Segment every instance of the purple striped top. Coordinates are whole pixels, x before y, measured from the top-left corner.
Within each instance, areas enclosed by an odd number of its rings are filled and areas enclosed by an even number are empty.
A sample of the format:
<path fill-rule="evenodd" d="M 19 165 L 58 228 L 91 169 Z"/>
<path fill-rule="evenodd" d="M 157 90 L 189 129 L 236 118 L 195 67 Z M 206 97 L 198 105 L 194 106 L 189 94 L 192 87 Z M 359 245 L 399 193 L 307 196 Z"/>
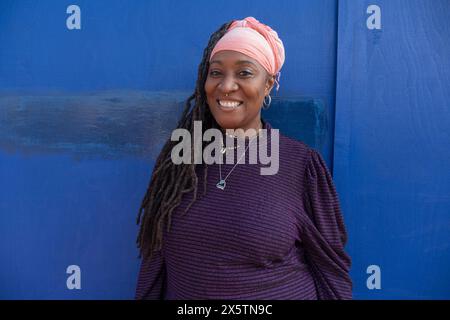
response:
<path fill-rule="evenodd" d="M 331 175 L 319 153 L 302 142 L 279 134 L 279 169 L 276 175 L 260 175 L 261 164 L 250 164 L 247 151 L 244 164 L 238 164 L 226 180 L 226 188 L 221 190 L 215 186 L 219 180 L 219 164 L 208 165 L 207 193 L 203 196 L 203 165 L 197 165 L 198 185 L 198 198 L 185 215 L 181 214 L 192 198 L 192 193 L 185 194 L 179 207 L 173 211 L 171 230 L 163 233 L 163 247 L 149 259 L 142 259 L 136 290 L 135 299 L 226 299 L 279 300 L 314 299 L 352 299 L 352 284 L 349 274 L 351 259 L 344 250 L 347 237 L 337 193 Z M 271 153 L 271 125 L 262 118 L 264 128 L 268 130 L 268 148 Z M 234 164 L 222 164 L 222 177 L 227 175 Z M 258 143 L 256 138 L 252 143 Z"/>

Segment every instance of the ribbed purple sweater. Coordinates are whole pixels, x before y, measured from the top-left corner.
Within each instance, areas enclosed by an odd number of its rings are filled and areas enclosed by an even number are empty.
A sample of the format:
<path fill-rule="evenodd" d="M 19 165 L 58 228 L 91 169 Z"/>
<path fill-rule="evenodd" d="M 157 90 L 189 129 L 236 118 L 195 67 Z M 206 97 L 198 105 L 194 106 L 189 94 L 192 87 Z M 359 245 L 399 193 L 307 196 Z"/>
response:
<path fill-rule="evenodd" d="M 226 190 L 217 189 L 216 184 L 219 180 L 219 164 L 208 165 L 207 192 L 203 197 L 203 165 L 197 165 L 198 185 L 198 198 L 185 215 L 180 215 L 192 199 L 192 193 L 185 194 L 180 205 L 173 213 L 170 232 L 163 231 L 163 249 L 155 253 L 151 259 L 142 259 L 136 290 L 136 299 L 247 299 L 261 300 L 270 299 L 280 300 L 309 299 L 352 299 L 352 284 L 349 274 L 351 260 L 344 250 L 347 236 L 336 190 L 331 176 L 320 154 L 302 142 L 286 137 L 280 131 L 279 156 L 279 172 L 274 175 L 260 175 L 261 164 L 250 164 L 247 151 L 245 164 L 238 164 L 226 180 Z M 268 145 L 270 151 L 271 125 L 262 118 L 264 128 L 268 130 Z M 222 164 L 222 177 L 227 175 L 234 164 Z"/>

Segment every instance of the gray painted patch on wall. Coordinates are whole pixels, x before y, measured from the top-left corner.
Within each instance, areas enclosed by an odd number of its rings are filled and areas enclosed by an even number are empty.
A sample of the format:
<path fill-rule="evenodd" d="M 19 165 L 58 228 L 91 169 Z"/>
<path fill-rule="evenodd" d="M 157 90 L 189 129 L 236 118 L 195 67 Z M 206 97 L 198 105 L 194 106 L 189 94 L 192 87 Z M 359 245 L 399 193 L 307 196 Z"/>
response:
<path fill-rule="evenodd" d="M 66 153 L 78 158 L 88 158 L 97 157 L 106 158 L 139 157 L 147 159 L 155 159 L 166 140 L 176 126 L 186 100 L 190 92 L 107 91 L 106 91 L 77 94 L 58 93 L 20 94 L 0 94 L 0 149 L 6 152 L 22 152 L 28 154 L 51 153 Z M 263 112 L 263 117 L 284 134 L 301 140 L 314 147 L 320 148 L 325 140 L 327 132 L 327 119 L 325 109 L 321 100 L 306 98 L 274 98 L 269 109 Z"/>

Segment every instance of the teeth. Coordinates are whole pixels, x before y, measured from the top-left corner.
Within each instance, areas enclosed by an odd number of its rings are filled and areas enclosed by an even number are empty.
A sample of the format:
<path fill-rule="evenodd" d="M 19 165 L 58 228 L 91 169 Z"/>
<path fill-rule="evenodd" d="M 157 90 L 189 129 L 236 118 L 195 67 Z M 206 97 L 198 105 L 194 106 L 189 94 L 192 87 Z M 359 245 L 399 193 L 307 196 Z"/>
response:
<path fill-rule="evenodd" d="M 234 108 L 240 105 L 242 103 L 240 102 L 233 101 L 219 100 L 219 104 L 224 107 L 227 107 Z"/>

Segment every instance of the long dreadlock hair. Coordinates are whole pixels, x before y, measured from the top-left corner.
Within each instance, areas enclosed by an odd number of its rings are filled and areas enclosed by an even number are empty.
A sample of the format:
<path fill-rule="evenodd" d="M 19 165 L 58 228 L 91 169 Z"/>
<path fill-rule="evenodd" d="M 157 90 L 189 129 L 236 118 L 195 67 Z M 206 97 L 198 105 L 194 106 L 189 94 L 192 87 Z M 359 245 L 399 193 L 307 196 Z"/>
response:
<path fill-rule="evenodd" d="M 194 163 L 175 165 L 171 159 L 171 151 L 176 142 L 169 139 L 166 142 L 156 161 L 147 191 L 142 201 L 136 223 L 141 225 L 137 239 L 137 245 L 140 250 L 139 257 L 151 258 L 154 251 L 161 250 L 164 223 L 168 224 L 166 230 L 170 229 L 172 211 L 180 204 L 183 193 L 193 192 L 193 198 L 183 213 L 185 214 L 197 198 L 197 190 L 198 180 Z M 193 135 L 194 121 L 202 121 L 202 125 L 205 129 L 212 128 L 218 128 L 218 124 L 213 117 L 207 104 L 206 94 L 204 88 L 209 67 L 209 60 L 211 52 L 218 41 L 226 32 L 232 21 L 224 24 L 215 32 L 211 35 L 207 46 L 204 50 L 202 59 L 199 65 L 195 91 L 186 101 L 182 115 L 176 128 L 183 128 L 189 130 Z M 205 182 L 203 193 L 206 194 L 207 165 L 205 166 L 203 177 Z M 190 154 L 194 154 L 193 146 Z"/>

